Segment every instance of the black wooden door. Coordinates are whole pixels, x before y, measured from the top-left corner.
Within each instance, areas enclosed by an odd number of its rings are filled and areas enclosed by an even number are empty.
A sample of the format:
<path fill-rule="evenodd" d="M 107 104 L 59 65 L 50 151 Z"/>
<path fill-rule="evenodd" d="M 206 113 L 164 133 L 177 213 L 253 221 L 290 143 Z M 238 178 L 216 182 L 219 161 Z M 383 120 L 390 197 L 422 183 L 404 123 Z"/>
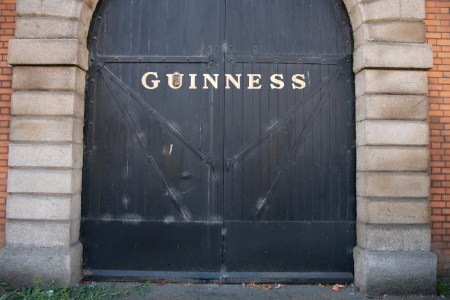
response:
<path fill-rule="evenodd" d="M 355 243 L 355 171 L 354 94 L 351 55 L 352 51 L 351 30 L 342 1 L 320 0 L 104 0 L 96 13 L 90 34 L 91 68 L 89 73 L 85 133 L 85 159 L 83 184 L 82 233 L 86 275 L 175 279 L 187 278 L 230 281 L 250 280 L 269 281 L 273 280 L 320 281 L 351 277 L 353 266 L 351 251 Z"/>
<path fill-rule="evenodd" d="M 242 272 L 275 272 L 271 277 L 288 277 L 277 272 L 304 272 L 305 277 L 321 276 L 310 272 L 329 272 L 325 276 L 341 276 L 331 272 L 353 272 L 351 252 L 354 241 L 355 200 L 354 109 L 351 58 L 351 36 L 343 7 L 334 1 L 262 0 L 227 0 L 226 38 L 229 47 L 225 55 L 225 73 L 261 74 L 261 88 L 257 90 L 243 89 L 237 92 L 225 92 L 225 159 L 228 169 L 225 173 L 224 216 L 224 247 L 225 251 L 224 264 L 231 276 L 242 277 Z M 294 74 L 304 74 L 306 85 L 305 89 L 293 89 L 291 80 Z M 284 88 L 272 88 L 268 79 L 274 74 L 284 79 Z"/>

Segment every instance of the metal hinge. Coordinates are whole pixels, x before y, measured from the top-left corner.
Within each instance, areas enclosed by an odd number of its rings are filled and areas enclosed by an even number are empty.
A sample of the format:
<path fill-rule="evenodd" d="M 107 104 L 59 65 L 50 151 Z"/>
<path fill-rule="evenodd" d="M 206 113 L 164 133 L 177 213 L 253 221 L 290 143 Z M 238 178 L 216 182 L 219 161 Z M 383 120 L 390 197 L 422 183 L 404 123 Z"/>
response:
<path fill-rule="evenodd" d="M 209 67 L 213 67 L 217 64 L 217 60 L 215 56 L 214 55 L 210 55 L 208 58 L 208 65 Z"/>
<path fill-rule="evenodd" d="M 209 165 L 213 173 L 215 170 L 215 161 L 211 159 L 209 159 L 207 160 L 202 162 L 202 164 Z"/>

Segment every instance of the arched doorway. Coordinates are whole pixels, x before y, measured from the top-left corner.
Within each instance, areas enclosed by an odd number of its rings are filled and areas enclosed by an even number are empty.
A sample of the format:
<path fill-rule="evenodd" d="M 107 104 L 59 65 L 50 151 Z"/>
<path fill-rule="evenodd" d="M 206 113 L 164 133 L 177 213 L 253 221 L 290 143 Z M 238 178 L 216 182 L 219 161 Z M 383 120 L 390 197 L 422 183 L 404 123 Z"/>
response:
<path fill-rule="evenodd" d="M 263 281 L 276 279 L 301 280 L 351 278 L 353 270 L 352 250 L 355 244 L 355 160 L 354 91 L 352 67 L 352 34 L 345 8 L 341 3 L 327 0 L 317 1 L 234 0 L 214 1 L 124 1 L 108 0 L 101 4 L 95 16 L 90 38 L 91 64 L 87 97 L 87 120 L 85 126 L 85 145 L 82 238 L 86 273 L 93 276 L 130 276 L 187 278 L 236 281 L 247 279 Z"/>

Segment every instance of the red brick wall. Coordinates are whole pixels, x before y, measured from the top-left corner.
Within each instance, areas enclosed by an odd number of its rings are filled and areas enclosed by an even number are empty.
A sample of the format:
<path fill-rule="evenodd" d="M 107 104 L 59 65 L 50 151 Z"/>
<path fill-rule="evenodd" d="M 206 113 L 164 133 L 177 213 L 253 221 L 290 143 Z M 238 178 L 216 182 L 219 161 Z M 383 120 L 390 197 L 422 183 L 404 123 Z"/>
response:
<path fill-rule="evenodd" d="M 6 205 L 6 186 L 8 166 L 7 158 L 8 158 L 9 131 L 10 109 L 10 104 L 12 89 L 11 90 L 12 69 L 8 66 L 7 59 L 8 40 L 14 37 L 15 22 L 16 0 L 0 0 L 0 247 L 4 246 L 5 242 Z"/>
<path fill-rule="evenodd" d="M 438 276 L 450 278 L 450 0 L 426 0 L 426 12 L 427 42 L 433 46 L 434 66 L 429 73 L 429 111 L 430 133 L 430 146 L 431 158 L 430 165 L 431 187 L 432 227 L 432 248 L 438 258 Z"/>

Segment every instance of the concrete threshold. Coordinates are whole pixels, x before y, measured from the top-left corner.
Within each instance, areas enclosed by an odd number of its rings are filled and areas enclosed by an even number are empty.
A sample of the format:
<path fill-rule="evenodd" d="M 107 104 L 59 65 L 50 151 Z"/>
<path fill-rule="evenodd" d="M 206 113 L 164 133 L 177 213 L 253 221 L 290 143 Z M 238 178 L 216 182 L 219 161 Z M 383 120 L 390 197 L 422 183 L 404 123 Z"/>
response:
<path fill-rule="evenodd" d="M 249 300 L 253 299 L 264 300 L 290 300 L 294 299 L 311 300 L 315 299 L 322 300 L 347 300 L 374 299 L 366 297 L 357 290 L 353 284 L 349 285 L 308 285 L 244 284 L 175 284 L 162 282 L 160 283 L 151 283 L 148 289 L 143 297 L 136 292 L 130 293 L 128 297 L 124 298 L 133 300 L 144 299 L 167 300 L 214 300 L 218 299 Z M 402 299 L 415 300 L 420 300 L 443 299 L 443 297 L 437 296 L 392 296 L 386 295 L 375 299 L 398 300 Z M 121 288 L 126 286 L 131 289 L 138 284 L 132 283 L 116 283 L 116 286 Z M 83 283 L 86 285 L 90 284 L 99 285 L 112 283 Z"/>

